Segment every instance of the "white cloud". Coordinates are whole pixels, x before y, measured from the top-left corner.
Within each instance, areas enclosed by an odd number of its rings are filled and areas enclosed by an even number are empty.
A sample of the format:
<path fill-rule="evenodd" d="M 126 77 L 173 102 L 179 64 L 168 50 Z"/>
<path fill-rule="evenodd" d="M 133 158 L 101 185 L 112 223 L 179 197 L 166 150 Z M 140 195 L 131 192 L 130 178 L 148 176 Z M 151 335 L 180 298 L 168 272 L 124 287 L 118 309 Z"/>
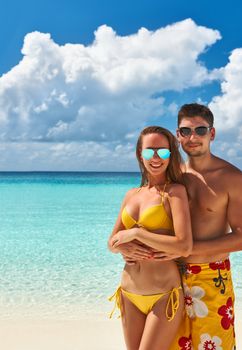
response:
<path fill-rule="evenodd" d="M 117 170 L 122 171 L 138 171 L 137 161 L 135 159 L 135 148 L 133 144 L 129 143 L 123 145 L 100 143 L 89 141 L 85 142 L 54 143 L 44 142 L 40 144 L 39 142 L 25 143 L 4 143 L 0 144 L 0 149 L 2 152 L 0 159 L 0 171 L 6 170 L 13 171 L 17 169 L 19 171 L 39 171 L 44 170 L 48 171 L 52 170 L 61 171 L 65 170 L 72 171 L 95 171 L 100 170 L 113 171 Z"/>
<path fill-rule="evenodd" d="M 219 130 L 226 130 L 231 129 L 235 127 L 237 128 L 242 126 L 242 63 L 242 48 L 240 48 L 232 51 L 232 52 L 229 58 L 229 63 L 222 69 L 223 73 L 223 80 L 221 85 L 221 89 L 222 95 L 214 97 L 209 105 L 216 116 L 216 125 Z"/>
<path fill-rule="evenodd" d="M 232 136 L 234 135 L 230 135 L 227 137 L 228 141 L 223 141 L 223 139 L 227 139 L 223 137 L 223 134 L 221 134 L 219 139 L 214 143 L 213 148 L 214 153 L 224 159 L 228 161 L 236 166 L 241 169 L 242 163 L 242 146 L 241 141 L 235 140 L 237 139 Z"/>
<path fill-rule="evenodd" d="M 84 142 L 105 143 L 110 146 L 120 144 L 125 146 L 132 139 L 131 135 L 136 135 L 138 130 L 148 123 L 150 117 L 160 117 L 167 112 L 173 114 L 177 106 L 173 103 L 167 108 L 162 93 L 166 91 L 177 91 L 201 85 L 218 78 L 222 71 L 214 70 L 210 72 L 199 59 L 199 55 L 221 38 L 219 32 L 205 27 L 196 25 L 191 19 L 188 19 L 151 32 L 143 27 L 135 34 L 120 37 L 112 28 L 103 25 L 97 29 L 93 43 L 88 46 L 77 44 L 58 45 L 51 38 L 50 34 L 35 32 L 26 35 L 22 51 L 23 59 L 13 68 L 0 78 L 0 142 L 32 142 L 34 149 L 39 141 L 39 151 L 33 151 L 32 160 L 37 159 L 46 142 L 59 143 Z M 62 151 L 68 154 L 68 148 L 64 147 Z M 104 151 L 100 145 L 99 152 Z"/>
<path fill-rule="evenodd" d="M 59 46 L 51 39 L 50 34 L 35 32 L 26 35 L 22 52 L 24 56 L 21 62 L 10 71 L 0 78 L 0 85 L 1 127 L 5 133 L 2 138 L 30 140 L 39 139 L 51 141 L 80 139 L 93 140 L 99 140 L 101 134 L 106 135 L 106 139 L 113 138 L 123 139 L 124 135 L 134 130 L 137 123 L 141 125 L 150 116 L 157 116 L 162 115 L 163 111 L 162 105 L 164 100 L 151 98 L 153 93 L 171 90 L 180 91 L 185 88 L 199 85 L 211 79 L 211 74 L 198 60 L 198 56 L 210 45 L 221 37 L 217 31 L 196 25 L 192 20 L 188 19 L 152 32 L 142 27 L 136 34 L 122 37 L 117 35 L 111 28 L 104 25 L 98 28 L 95 34 L 95 39 L 92 45 L 86 47 L 80 44 L 67 44 L 63 46 Z"/>
<path fill-rule="evenodd" d="M 221 85 L 221 95 L 214 97 L 209 105 L 215 117 L 215 125 L 218 132 L 218 140 L 216 143 L 216 153 L 222 157 L 227 159 L 239 167 L 242 165 L 242 87 L 242 48 L 233 50 L 229 58 L 229 62 L 221 71 L 223 75 L 223 79 Z"/>

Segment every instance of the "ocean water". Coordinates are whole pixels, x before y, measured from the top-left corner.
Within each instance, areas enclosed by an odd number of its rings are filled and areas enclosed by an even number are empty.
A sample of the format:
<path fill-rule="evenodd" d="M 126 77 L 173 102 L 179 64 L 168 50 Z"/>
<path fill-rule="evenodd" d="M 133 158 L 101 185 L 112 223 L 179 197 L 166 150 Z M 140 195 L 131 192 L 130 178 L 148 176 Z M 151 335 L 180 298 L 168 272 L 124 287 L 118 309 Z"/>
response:
<path fill-rule="evenodd" d="M 114 224 L 124 194 L 131 187 L 138 186 L 140 181 L 139 174 L 133 173 L 68 173 L 38 172 L 36 173 L 0 173 L 0 319 L 26 318 L 77 319 L 95 314 L 100 316 L 110 311 L 112 306 L 106 299 L 115 289 L 118 284 L 123 264 L 121 257 L 110 253 L 107 248 L 107 240 Z M 242 283 L 240 278 L 242 271 L 242 253 L 235 253 L 231 256 L 233 271 L 234 283 L 238 301 L 242 303 Z"/>

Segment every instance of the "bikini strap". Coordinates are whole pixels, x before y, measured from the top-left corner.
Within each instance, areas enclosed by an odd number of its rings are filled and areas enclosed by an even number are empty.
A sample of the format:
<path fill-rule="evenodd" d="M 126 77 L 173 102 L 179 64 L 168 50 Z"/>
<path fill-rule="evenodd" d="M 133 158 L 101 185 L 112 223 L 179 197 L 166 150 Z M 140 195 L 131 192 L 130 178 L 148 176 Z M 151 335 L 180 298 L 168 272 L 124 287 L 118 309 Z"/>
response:
<path fill-rule="evenodd" d="M 121 286 L 119 286 L 111 297 L 108 298 L 109 301 L 114 301 L 114 306 L 109 316 L 109 318 L 112 318 L 114 311 L 115 313 L 115 311 L 117 307 L 120 311 L 121 313 Z M 119 314 L 118 318 L 122 317 Z"/>
<path fill-rule="evenodd" d="M 172 321 L 174 318 L 179 307 L 179 290 L 182 289 L 182 286 L 180 286 L 172 289 L 169 293 L 170 294 L 167 302 L 166 309 L 166 316 L 168 320 L 168 321 Z M 171 313 L 169 315 L 169 309 L 171 309 Z"/>
<path fill-rule="evenodd" d="M 167 182 L 165 182 L 162 192 L 160 191 L 161 196 L 162 200 L 162 205 L 164 202 L 164 195 L 167 184 Z"/>

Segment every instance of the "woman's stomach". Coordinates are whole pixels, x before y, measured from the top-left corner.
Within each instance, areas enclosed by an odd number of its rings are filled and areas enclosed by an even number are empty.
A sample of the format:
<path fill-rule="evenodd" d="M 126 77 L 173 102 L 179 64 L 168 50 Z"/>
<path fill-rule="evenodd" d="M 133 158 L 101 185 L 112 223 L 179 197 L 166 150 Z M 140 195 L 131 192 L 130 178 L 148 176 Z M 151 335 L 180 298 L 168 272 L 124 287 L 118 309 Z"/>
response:
<path fill-rule="evenodd" d="M 175 287 L 180 286 L 181 282 L 180 276 L 177 265 L 174 261 L 166 261 L 164 262 L 147 260 L 145 261 L 140 261 L 135 263 L 135 265 L 130 265 L 126 264 L 123 271 L 121 281 L 121 287 L 125 290 L 137 294 L 147 295 L 152 294 L 156 294 L 168 291 Z"/>

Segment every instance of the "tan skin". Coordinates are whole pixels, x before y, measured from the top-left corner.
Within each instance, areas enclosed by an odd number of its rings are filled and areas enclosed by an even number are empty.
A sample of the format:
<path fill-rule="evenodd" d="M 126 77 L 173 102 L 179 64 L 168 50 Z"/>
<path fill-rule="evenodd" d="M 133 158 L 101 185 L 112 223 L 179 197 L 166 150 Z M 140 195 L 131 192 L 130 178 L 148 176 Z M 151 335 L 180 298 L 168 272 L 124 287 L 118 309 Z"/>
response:
<path fill-rule="evenodd" d="M 227 258 L 230 252 L 238 251 L 242 250 L 242 185 L 242 175 L 241 171 L 229 163 L 213 155 L 210 150 L 210 142 L 214 140 L 215 136 L 215 130 L 213 127 L 209 133 L 203 137 L 198 136 L 193 132 L 190 137 L 182 137 L 178 130 L 177 135 L 183 149 L 188 155 L 188 161 L 183 169 L 185 177 L 186 186 L 189 198 L 189 204 L 191 215 L 193 237 L 194 241 L 192 253 L 184 260 L 194 263 L 206 263 Z M 198 126 L 208 126 L 208 122 L 199 116 L 192 118 L 183 118 L 179 126 L 194 128 Z M 169 254 L 164 250 L 161 252 L 152 254 L 157 259 L 165 260 L 177 257 L 175 254 Z M 135 263 L 135 259 L 131 252 L 131 246 L 128 254 L 130 263 Z M 125 244 L 122 247 L 122 253 L 125 253 Z"/>
<path fill-rule="evenodd" d="M 135 245 L 135 257 L 140 256 L 134 265 L 126 264 L 122 276 L 121 285 L 124 290 L 137 294 L 149 295 L 166 292 L 181 284 L 177 266 L 173 260 L 163 262 L 151 258 L 154 252 L 164 250 L 172 254 L 177 254 L 181 251 L 187 256 L 192 250 L 192 237 L 188 201 L 185 187 L 178 184 L 170 184 L 166 186 L 164 205 L 167 213 L 173 220 L 174 232 L 164 229 L 151 233 L 143 228 L 137 227 L 126 230 L 121 220 L 121 214 L 124 206 L 133 218 L 138 219 L 140 215 L 146 208 L 161 203 L 161 192 L 166 182 L 166 170 L 170 159 L 162 160 L 156 153 L 150 161 L 142 159 L 149 176 L 148 186 L 144 187 L 139 191 L 132 189 L 126 195 L 122 204 L 121 209 L 109 241 L 109 249 L 115 253 L 120 252 L 123 246 Z M 180 290 L 180 306 L 173 320 L 168 322 L 165 311 L 169 295 L 162 297 L 154 306 L 150 313 L 146 316 L 122 294 L 122 305 L 125 311 L 122 316 L 122 320 L 127 350 L 159 350 L 162 343 L 162 350 L 168 350 L 171 343 L 177 331 L 183 315 L 183 296 Z M 156 134 L 143 135 L 142 148 L 169 148 L 169 141 L 164 135 Z M 130 255 L 127 249 L 125 256 Z"/>
<path fill-rule="evenodd" d="M 190 262 L 209 262 L 223 259 L 227 257 L 229 252 L 242 250 L 242 218 L 241 214 L 242 206 L 242 196 L 240 195 L 242 190 L 242 175 L 241 171 L 229 163 L 211 154 L 209 145 L 216 135 L 214 127 L 205 137 L 198 137 L 193 133 L 190 138 L 183 138 L 178 132 L 178 138 L 184 150 L 190 156 L 185 168 L 185 179 L 190 201 L 190 209 L 192 220 L 192 229 L 195 242 L 192 253 L 186 260 Z M 181 122 L 181 126 L 188 126 L 192 128 L 201 125 L 208 126 L 208 123 L 202 118 L 198 116 L 194 118 L 184 118 Z M 231 227 L 232 233 L 228 235 Z"/>

